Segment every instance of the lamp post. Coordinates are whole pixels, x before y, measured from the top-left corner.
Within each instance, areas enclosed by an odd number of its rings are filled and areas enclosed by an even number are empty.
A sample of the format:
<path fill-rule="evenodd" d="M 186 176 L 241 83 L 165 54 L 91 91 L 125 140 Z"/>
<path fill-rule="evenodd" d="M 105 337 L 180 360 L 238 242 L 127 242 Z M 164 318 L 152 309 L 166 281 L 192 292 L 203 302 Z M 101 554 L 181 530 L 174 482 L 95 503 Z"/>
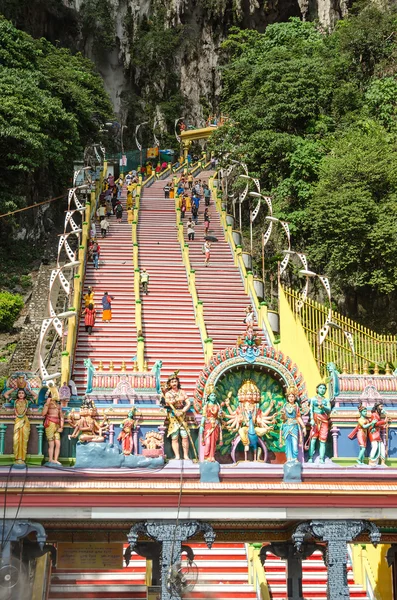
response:
<path fill-rule="evenodd" d="M 135 129 L 135 141 L 138 149 L 140 153 L 140 158 L 141 168 L 142 166 L 142 146 L 138 140 L 138 134 L 140 127 L 145 125 L 148 124 L 148 121 L 144 122 L 143 122 L 137 125 Z"/>
<path fill-rule="evenodd" d="M 121 172 L 124 173 L 124 151 L 123 134 L 123 130 L 129 128 L 125 125 L 122 125 L 121 130 L 121 135 L 120 139 L 121 143 L 121 153 L 122 157 Z"/>

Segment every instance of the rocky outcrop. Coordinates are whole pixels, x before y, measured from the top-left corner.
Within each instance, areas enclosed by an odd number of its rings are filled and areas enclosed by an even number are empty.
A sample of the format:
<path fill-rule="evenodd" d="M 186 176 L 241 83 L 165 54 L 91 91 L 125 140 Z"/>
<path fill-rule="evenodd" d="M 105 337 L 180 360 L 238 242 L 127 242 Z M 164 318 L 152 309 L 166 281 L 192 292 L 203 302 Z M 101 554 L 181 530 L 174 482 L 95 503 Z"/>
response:
<path fill-rule="evenodd" d="M 175 117 L 184 116 L 193 124 L 199 125 L 208 114 L 217 111 L 220 94 L 220 46 L 232 25 L 264 31 L 267 25 L 296 16 L 307 20 L 318 19 L 324 29 L 332 28 L 338 19 L 345 15 L 350 0 L 166 0 L 57 0 L 47 3 L 43 0 L 18 0 L 18 13 L 13 19 L 16 24 L 36 36 L 43 35 L 52 41 L 80 50 L 95 62 L 111 98 L 116 112 L 122 122 L 136 124 L 142 116 L 153 118 L 156 113 L 158 123 L 172 122 Z M 0 10 L 8 5 L 0 0 Z M 13 18 L 4 8 L 5 16 Z M 61 22 L 65 24 L 63 32 L 60 26 Z M 165 94 L 172 87 L 172 94 Z"/>

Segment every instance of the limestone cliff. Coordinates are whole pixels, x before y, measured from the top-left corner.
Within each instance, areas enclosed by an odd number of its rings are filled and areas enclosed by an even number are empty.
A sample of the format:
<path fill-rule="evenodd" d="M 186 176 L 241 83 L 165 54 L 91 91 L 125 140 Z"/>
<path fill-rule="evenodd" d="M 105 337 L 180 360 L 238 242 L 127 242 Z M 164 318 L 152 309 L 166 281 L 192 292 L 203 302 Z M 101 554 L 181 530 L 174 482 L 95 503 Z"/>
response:
<path fill-rule="evenodd" d="M 170 132 L 174 118 L 184 116 L 192 123 L 199 125 L 207 115 L 217 110 L 220 92 L 220 46 L 232 25 L 264 31 L 268 24 L 287 20 L 291 15 L 307 19 L 318 19 L 324 28 L 330 28 L 346 13 L 348 0 L 47 0 L 18 0 L 12 14 L 8 14 L 13 1 L 0 0 L 0 10 L 18 26 L 36 36 L 43 35 L 54 41 L 79 49 L 97 64 L 120 120 L 132 126 L 141 119 L 157 117 L 159 125 L 167 123 Z"/>

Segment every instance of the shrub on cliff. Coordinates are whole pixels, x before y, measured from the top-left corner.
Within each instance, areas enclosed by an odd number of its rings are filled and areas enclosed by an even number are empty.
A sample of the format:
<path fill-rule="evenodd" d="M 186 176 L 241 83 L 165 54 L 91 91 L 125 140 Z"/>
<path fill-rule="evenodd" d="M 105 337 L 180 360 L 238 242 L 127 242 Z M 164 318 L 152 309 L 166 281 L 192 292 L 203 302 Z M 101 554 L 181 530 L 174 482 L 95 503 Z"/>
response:
<path fill-rule="evenodd" d="M 23 297 L 19 294 L 13 294 L 8 292 L 0 292 L 0 331 L 10 331 L 12 328 L 24 304 Z"/>

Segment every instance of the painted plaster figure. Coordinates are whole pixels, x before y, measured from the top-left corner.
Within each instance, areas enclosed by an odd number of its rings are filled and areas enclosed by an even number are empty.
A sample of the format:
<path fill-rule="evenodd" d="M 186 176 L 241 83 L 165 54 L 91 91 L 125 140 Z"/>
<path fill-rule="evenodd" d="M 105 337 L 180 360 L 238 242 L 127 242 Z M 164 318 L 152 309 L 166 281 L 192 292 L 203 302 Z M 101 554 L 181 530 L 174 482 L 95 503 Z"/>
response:
<path fill-rule="evenodd" d="M 43 408 L 42 415 L 44 418 L 45 416 L 44 423 L 45 432 L 48 443 L 48 448 L 49 462 L 51 463 L 62 464 L 58 461 L 60 450 L 61 438 L 60 434 L 63 430 L 64 420 L 62 409 L 56 399 L 52 397 L 52 393 L 49 393 L 47 400 Z"/>
<path fill-rule="evenodd" d="M 349 435 L 349 439 L 353 439 L 357 438 L 360 448 L 359 454 L 357 460 L 357 464 L 363 464 L 364 460 L 368 436 L 368 431 L 370 427 L 376 427 L 377 419 L 372 419 L 368 417 L 368 412 L 366 406 L 360 405 L 358 409 L 359 411 L 359 416 L 356 427 Z"/>
<path fill-rule="evenodd" d="M 27 413 L 29 406 L 29 401 L 26 393 L 24 389 L 18 389 L 16 398 L 14 402 L 14 411 L 15 417 L 13 437 L 13 450 L 16 465 L 24 466 L 26 462 L 27 448 L 30 435 L 31 425 Z"/>
<path fill-rule="evenodd" d="M 168 379 L 164 398 L 165 403 L 169 410 L 168 420 L 169 420 L 167 435 L 171 438 L 171 444 L 176 459 L 180 459 L 179 440 L 181 437 L 184 459 L 189 460 L 189 428 L 186 417 L 186 414 L 190 407 L 190 402 L 186 394 L 181 388 L 180 380 L 175 374 Z"/>
<path fill-rule="evenodd" d="M 310 421 L 311 429 L 307 443 L 309 451 L 309 462 L 313 462 L 313 458 L 317 444 L 317 440 L 319 443 L 319 455 L 321 464 L 325 462 L 325 458 L 326 444 L 330 427 L 330 421 L 331 403 L 325 396 L 327 389 L 326 385 L 324 383 L 320 383 L 316 389 L 316 395 L 310 401 Z"/>
<path fill-rule="evenodd" d="M 204 447 L 204 459 L 210 462 L 215 462 L 215 454 L 218 441 L 219 439 L 219 445 L 223 445 L 221 422 L 220 417 L 222 413 L 217 401 L 215 392 L 211 392 L 208 397 L 202 411 L 202 418 L 200 426 L 201 442 Z"/>
<path fill-rule="evenodd" d="M 127 418 L 122 422 L 121 426 L 121 430 L 119 435 L 117 439 L 121 443 L 122 451 L 124 455 L 129 455 L 134 452 L 133 431 L 136 423 L 134 419 L 135 413 L 136 412 L 134 409 L 129 411 Z"/>
<path fill-rule="evenodd" d="M 299 447 L 302 443 L 303 438 L 305 431 L 305 426 L 301 417 L 300 410 L 297 400 L 298 400 L 298 390 L 294 386 L 287 389 L 287 400 L 281 411 L 281 415 L 283 422 L 280 433 L 280 445 L 284 440 L 287 462 L 293 461 L 298 462 Z"/>
<path fill-rule="evenodd" d="M 368 433 L 369 439 L 371 443 L 371 450 L 369 458 L 369 465 L 375 466 L 379 463 L 384 466 L 386 458 L 386 449 L 382 434 L 387 427 L 388 422 L 388 418 L 382 403 L 378 402 L 372 407 L 371 414 L 372 421 L 376 420 L 376 424 L 370 427 Z"/>

